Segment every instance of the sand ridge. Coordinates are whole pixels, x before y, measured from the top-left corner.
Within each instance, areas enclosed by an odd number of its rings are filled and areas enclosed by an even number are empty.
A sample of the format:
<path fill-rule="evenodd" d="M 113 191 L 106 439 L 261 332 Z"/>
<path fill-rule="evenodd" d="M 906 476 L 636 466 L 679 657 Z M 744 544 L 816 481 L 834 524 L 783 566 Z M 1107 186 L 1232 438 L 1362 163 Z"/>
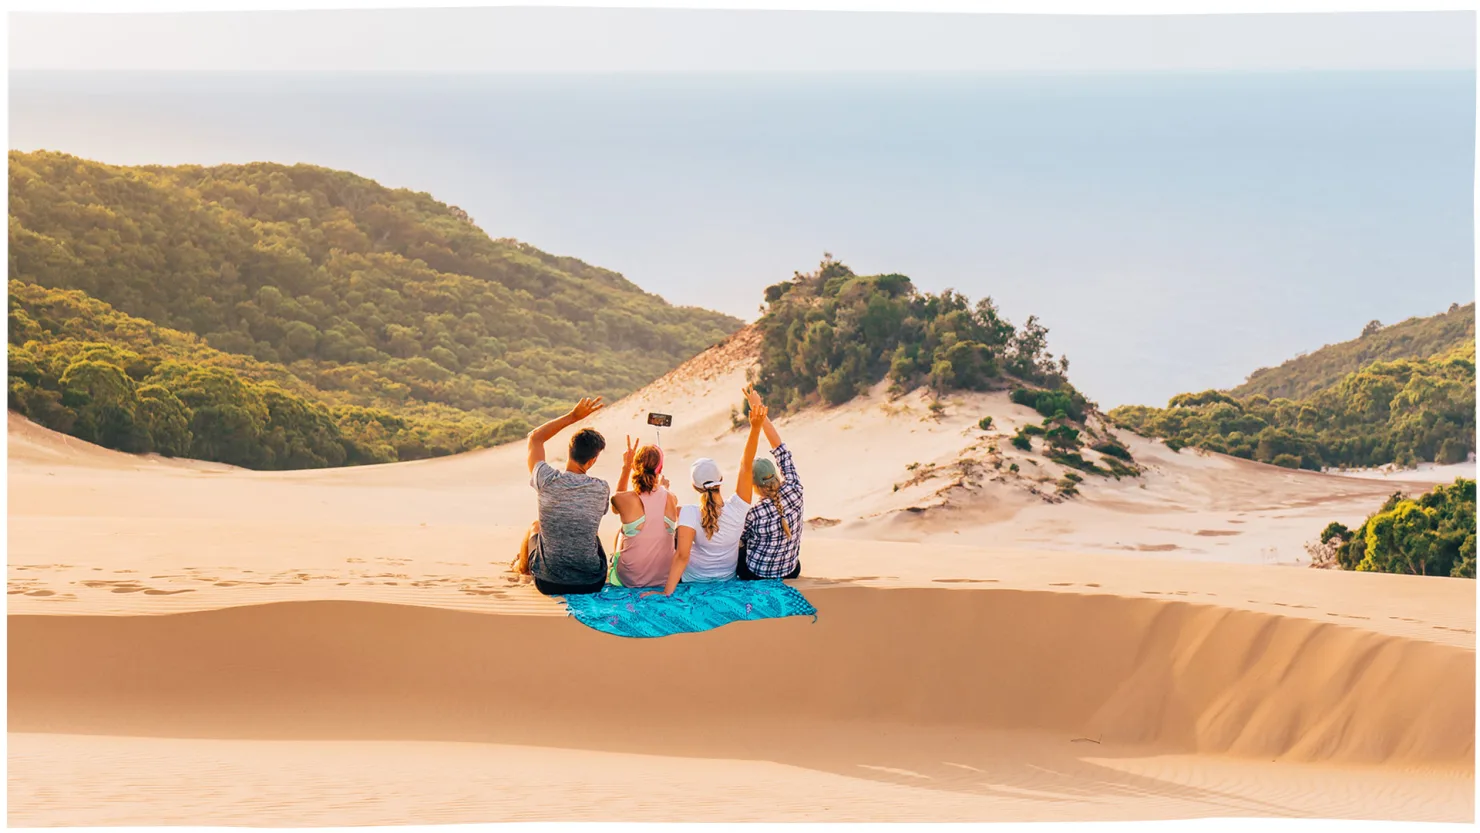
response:
<path fill-rule="evenodd" d="M 520 742 L 601 735 L 613 713 L 590 705 L 591 688 L 569 684 L 572 670 L 621 697 L 627 724 L 702 727 L 718 711 L 736 720 L 833 720 L 1010 731 L 1036 730 L 1099 740 L 1102 752 L 1214 754 L 1262 760 L 1401 765 L 1464 772 L 1473 760 L 1474 690 L 1458 678 L 1473 679 L 1474 651 L 1324 623 L 1175 601 L 1008 590 L 828 587 L 807 591 L 823 614 L 656 640 L 620 640 L 554 617 L 497 616 L 416 606 L 326 601 L 286 602 L 162 616 L 10 616 L 10 727 L 14 731 L 170 736 Z M 506 712 L 529 719 L 513 727 L 487 717 Z M 524 645 L 541 647 L 513 662 L 501 661 Z M 891 668 L 893 682 L 878 678 L 878 667 Z M 657 666 L 686 671 L 654 676 Z"/>
<path fill-rule="evenodd" d="M 573 819 L 720 820 L 997 820 L 1183 818 L 1210 815 L 1467 820 L 1473 818 L 1473 690 L 1454 683 L 1474 677 L 1474 651 L 1300 619 L 1150 599 L 1013 591 L 820 587 L 808 590 L 822 616 L 772 621 L 659 640 L 618 640 L 555 617 L 493 615 L 372 602 L 285 602 L 163 616 L 11 616 L 11 823 L 16 824 L 374 824 Z M 65 810 L 44 797 L 59 788 L 74 797 Z"/>

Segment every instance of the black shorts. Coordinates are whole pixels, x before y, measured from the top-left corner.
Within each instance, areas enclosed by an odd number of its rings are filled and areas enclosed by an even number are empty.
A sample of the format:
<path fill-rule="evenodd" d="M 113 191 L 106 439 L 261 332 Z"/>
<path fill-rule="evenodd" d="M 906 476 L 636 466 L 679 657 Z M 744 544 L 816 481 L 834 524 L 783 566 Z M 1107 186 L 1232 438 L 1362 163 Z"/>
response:
<path fill-rule="evenodd" d="M 745 581 L 762 580 L 767 577 L 758 576 L 749 568 L 744 547 L 741 546 L 737 560 L 737 578 Z M 792 570 L 780 578 L 789 580 L 798 578 L 800 574 L 800 560 L 798 559 Z"/>
<path fill-rule="evenodd" d="M 605 581 L 589 585 L 570 585 L 547 582 L 535 576 L 534 583 L 537 590 L 544 595 L 552 596 L 582 595 L 599 593 L 605 585 Z"/>
<path fill-rule="evenodd" d="M 586 584 L 566 584 L 546 580 L 534 575 L 534 585 L 539 592 L 547 596 L 581 595 L 599 593 L 606 584 L 605 576 L 607 565 L 607 557 L 599 539 L 597 545 L 602 567 L 602 578 L 594 583 Z M 531 557 L 531 566 L 533 563 L 533 555 L 537 550 L 540 544 L 538 532 L 530 535 L 529 550 Z"/>

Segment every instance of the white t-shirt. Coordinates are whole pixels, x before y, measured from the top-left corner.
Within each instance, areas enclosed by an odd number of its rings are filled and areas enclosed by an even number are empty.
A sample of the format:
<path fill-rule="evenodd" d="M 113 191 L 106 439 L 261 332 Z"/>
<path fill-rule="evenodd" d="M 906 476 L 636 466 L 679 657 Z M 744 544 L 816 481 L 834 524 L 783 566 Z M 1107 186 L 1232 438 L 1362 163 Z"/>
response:
<path fill-rule="evenodd" d="M 727 580 L 735 576 L 740 541 L 750 504 L 733 494 L 723 503 L 715 536 L 711 539 L 703 529 L 701 506 L 696 504 L 680 506 L 678 524 L 696 531 L 688 562 L 682 580 L 688 582 Z"/>

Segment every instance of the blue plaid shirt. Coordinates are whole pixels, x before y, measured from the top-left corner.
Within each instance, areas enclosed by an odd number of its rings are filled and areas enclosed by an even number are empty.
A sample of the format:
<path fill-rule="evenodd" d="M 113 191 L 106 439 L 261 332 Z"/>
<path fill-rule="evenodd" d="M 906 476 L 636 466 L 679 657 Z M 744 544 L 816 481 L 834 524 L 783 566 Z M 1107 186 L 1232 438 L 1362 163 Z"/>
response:
<path fill-rule="evenodd" d="M 779 496 L 791 534 L 787 536 L 774 502 L 757 492 L 747 516 L 742 541 L 747 565 L 754 574 L 763 578 L 785 577 L 796 565 L 799 558 L 801 534 L 803 530 L 803 488 L 789 450 L 784 443 L 775 448 L 772 453 L 784 481 Z"/>

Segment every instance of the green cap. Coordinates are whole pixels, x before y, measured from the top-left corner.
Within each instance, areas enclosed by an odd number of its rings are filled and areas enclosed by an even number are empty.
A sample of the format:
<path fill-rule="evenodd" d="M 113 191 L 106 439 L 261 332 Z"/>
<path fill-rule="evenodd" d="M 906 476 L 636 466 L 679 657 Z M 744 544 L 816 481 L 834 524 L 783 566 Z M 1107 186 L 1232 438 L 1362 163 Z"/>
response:
<path fill-rule="evenodd" d="M 758 485 L 769 487 L 780 483 L 780 474 L 774 462 L 768 458 L 759 457 L 754 460 L 752 468 L 753 480 Z"/>

